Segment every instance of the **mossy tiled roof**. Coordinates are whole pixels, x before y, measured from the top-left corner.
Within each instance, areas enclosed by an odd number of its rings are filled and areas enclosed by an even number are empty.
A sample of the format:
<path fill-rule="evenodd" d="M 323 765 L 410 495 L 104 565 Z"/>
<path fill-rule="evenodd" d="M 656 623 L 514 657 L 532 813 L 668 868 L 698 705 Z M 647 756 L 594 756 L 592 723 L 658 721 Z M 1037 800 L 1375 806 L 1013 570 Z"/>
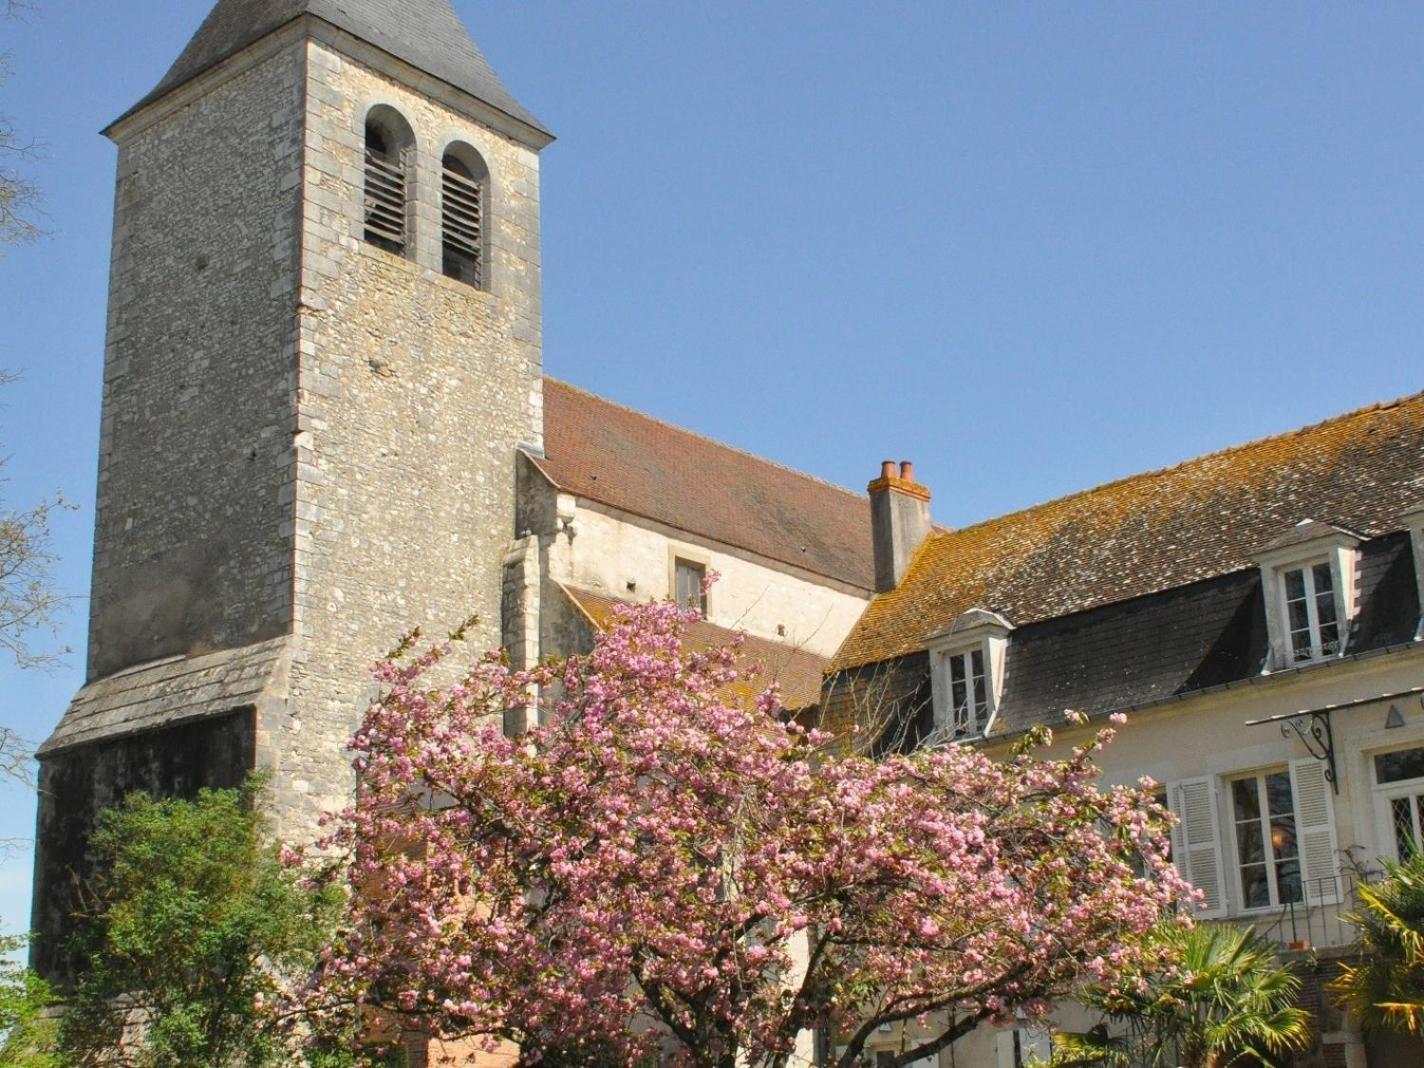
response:
<path fill-rule="evenodd" d="M 833 668 L 842 669 L 894 659 L 924 648 L 926 636 L 971 608 L 988 608 L 1021 626 L 1141 597 L 1249 568 L 1258 552 L 1308 518 L 1369 538 L 1399 530 L 1402 513 L 1424 499 L 1424 397 L 1423 393 L 1338 416 L 1325 422 L 1195 459 L 1171 468 L 1144 473 L 955 531 L 936 530 L 922 545 L 897 590 L 876 596 L 833 660 Z"/>

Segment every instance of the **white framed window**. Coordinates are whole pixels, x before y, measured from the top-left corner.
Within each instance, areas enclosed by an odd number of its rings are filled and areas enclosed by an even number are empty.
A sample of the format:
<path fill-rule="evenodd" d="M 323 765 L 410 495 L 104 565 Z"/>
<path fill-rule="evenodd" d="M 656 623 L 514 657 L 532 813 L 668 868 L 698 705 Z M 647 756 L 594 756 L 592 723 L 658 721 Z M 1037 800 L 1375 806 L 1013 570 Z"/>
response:
<path fill-rule="evenodd" d="M 1356 609 L 1356 570 L 1358 559 L 1358 538 L 1330 525 L 1306 520 L 1259 554 L 1270 647 L 1269 671 L 1331 660 L 1346 652 L 1349 626 Z"/>
<path fill-rule="evenodd" d="M 1403 862 L 1424 849 L 1424 746 L 1375 754 L 1371 760 L 1374 776 L 1377 811 L 1380 829 L 1381 856 Z"/>
<path fill-rule="evenodd" d="M 980 646 L 961 653 L 950 654 L 945 657 L 949 691 L 949 723 L 956 737 L 983 735 L 987 727 L 990 708 L 989 704 L 984 647 Z"/>
<path fill-rule="evenodd" d="M 1286 766 L 1232 774 L 1221 780 L 1208 776 L 1179 780 L 1168 785 L 1169 806 L 1179 821 L 1172 831 L 1172 858 L 1182 876 L 1202 892 L 1201 918 L 1218 918 L 1230 913 L 1228 893 L 1238 910 L 1246 912 L 1302 904 L 1309 906 L 1332 904 L 1339 900 L 1338 855 L 1331 788 L 1322 762 L 1306 757 Z"/>
<path fill-rule="evenodd" d="M 1288 769 L 1279 768 L 1229 780 L 1235 854 L 1234 865 L 1242 909 L 1265 908 L 1304 901 L 1292 784 Z"/>
<path fill-rule="evenodd" d="M 1331 563 L 1325 558 L 1294 567 L 1282 569 L 1279 583 L 1291 659 L 1295 663 L 1328 658 L 1342 652 L 1341 627 L 1336 598 L 1336 584 Z"/>
<path fill-rule="evenodd" d="M 949 627 L 931 637 L 928 642 L 931 661 L 932 685 L 936 733 L 947 740 L 960 741 L 985 736 L 992 728 L 1003 690 L 1008 639 L 1012 626 L 1001 616 L 979 608 L 963 614 Z"/>

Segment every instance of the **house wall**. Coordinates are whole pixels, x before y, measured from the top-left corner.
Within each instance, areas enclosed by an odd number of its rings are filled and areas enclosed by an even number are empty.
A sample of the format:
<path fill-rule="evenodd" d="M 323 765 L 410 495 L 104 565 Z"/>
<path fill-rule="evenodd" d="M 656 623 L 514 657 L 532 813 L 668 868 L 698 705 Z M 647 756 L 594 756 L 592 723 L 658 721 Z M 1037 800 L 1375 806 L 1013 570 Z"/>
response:
<path fill-rule="evenodd" d="M 630 600 L 666 599 L 672 595 L 674 561 L 679 558 L 702 564 L 720 577 L 709 594 L 708 619 L 718 625 L 786 643 L 829 658 L 858 618 L 868 599 L 868 594 L 807 572 L 798 572 L 742 552 L 587 501 L 568 498 L 563 513 L 572 519 L 547 540 L 547 575 L 551 580 Z"/>
<path fill-rule="evenodd" d="M 1245 722 L 1409 691 L 1424 684 L 1424 645 L 1395 653 L 1263 677 L 1252 683 L 1133 713 L 1101 758 L 1105 784 L 1130 784 L 1147 775 L 1164 785 L 1179 779 L 1210 775 L 1217 784 L 1218 828 L 1226 896 L 1226 920 L 1256 926 L 1260 934 L 1286 947 L 1291 941 L 1310 941 L 1317 951 L 1341 940 L 1343 906 L 1297 907 L 1294 926 L 1287 908 L 1251 909 L 1243 908 L 1234 862 L 1230 797 L 1224 780 L 1249 771 L 1281 768 L 1310 755 L 1296 736 L 1284 737 L 1279 725 L 1246 726 Z M 1379 857 L 1394 858 L 1393 846 L 1374 780 L 1373 756 L 1388 750 L 1424 746 L 1424 697 L 1410 696 L 1371 700 L 1331 713 L 1340 793 L 1331 797 L 1342 880 L 1350 878 L 1350 861 L 1377 870 Z M 944 1053 L 939 1064 L 970 1068 L 998 1068 L 998 1030 L 985 1026 L 956 1045 L 953 1058 Z M 1351 1068 L 1365 1068 L 1365 1048 L 1358 1034 L 1342 1030 L 1323 1033 L 1317 1055 L 1329 1054 Z M 1055 727 L 1055 748 L 1065 751 L 1104 725 L 1098 720 L 1086 728 Z M 1091 1021 L 1078 1006 L 1061 1006 L 1054 1024 L 1078 1030 Z M 1384 725 L 1392 707 L 1399 711 L 1405 725 L 1389 729 Z M 1325 1014 L 1339 1026 L 1339 1014 Z"/>

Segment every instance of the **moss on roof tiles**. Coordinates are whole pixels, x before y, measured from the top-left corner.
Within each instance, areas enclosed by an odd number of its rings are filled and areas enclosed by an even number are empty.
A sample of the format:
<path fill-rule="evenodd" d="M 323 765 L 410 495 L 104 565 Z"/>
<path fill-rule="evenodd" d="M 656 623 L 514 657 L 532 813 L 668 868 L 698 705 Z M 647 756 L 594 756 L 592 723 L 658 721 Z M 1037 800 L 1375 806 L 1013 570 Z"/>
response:
<path fill-rule="evenodd" d="M 1397 530 L 1401 514 L 1424 497 L 1424 394 L 1417 394 L 1154 471 L 1140 474 L 955 531 L 937 531 L 921 547 L 897 590 L 876 596 L 833 660 L 835 670 L 892 659 L 923 648 L 926 635 L 972 607 L 989 608 L 1023 625 L 1145 595 L 1250 567 L 1256 553 L 1307 517 L 1370 537 Z"/>

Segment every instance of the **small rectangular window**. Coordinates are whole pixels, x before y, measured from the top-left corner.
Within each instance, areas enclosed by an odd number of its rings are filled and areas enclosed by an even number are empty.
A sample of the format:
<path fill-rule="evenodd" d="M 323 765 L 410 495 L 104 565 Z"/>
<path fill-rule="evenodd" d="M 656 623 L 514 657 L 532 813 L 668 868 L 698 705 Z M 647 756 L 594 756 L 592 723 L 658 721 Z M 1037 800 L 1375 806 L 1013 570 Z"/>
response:
<path fill-rule="evenodd" d="M 1415 748 L 1376 755 L 1374 759 L 1377 783 L 1382 784 L 1393 783 L 1417 778 L 1424 779 L 1424 748 Z"/>
<path fill-rule="evenodd" d="M 1297 663 L 1334 656 L 1341 651 L 1340 628 L 1336 607 L 1333 570 L 1328 562 L 1323 561 L 1282 572 L 1282 585 L 1292 660 Z"/>
<path fill-rule="evenodd" d="M 1238 867 L 1243 907 L 1260 908 L 1302 901 L 1302 888 L 1291 778 L 1288 771 L 1280 770 L 1234 780 L 1230 783 Z"/>
<path fill-rule="evenodd" d="M 705 619 L 707 614 L 706 595 L 704 587 L 706 576 L 706 569 L 704 565 L 677 558 L 675 565 L 675 599 L 680 606 L 696 611 Z"/>

